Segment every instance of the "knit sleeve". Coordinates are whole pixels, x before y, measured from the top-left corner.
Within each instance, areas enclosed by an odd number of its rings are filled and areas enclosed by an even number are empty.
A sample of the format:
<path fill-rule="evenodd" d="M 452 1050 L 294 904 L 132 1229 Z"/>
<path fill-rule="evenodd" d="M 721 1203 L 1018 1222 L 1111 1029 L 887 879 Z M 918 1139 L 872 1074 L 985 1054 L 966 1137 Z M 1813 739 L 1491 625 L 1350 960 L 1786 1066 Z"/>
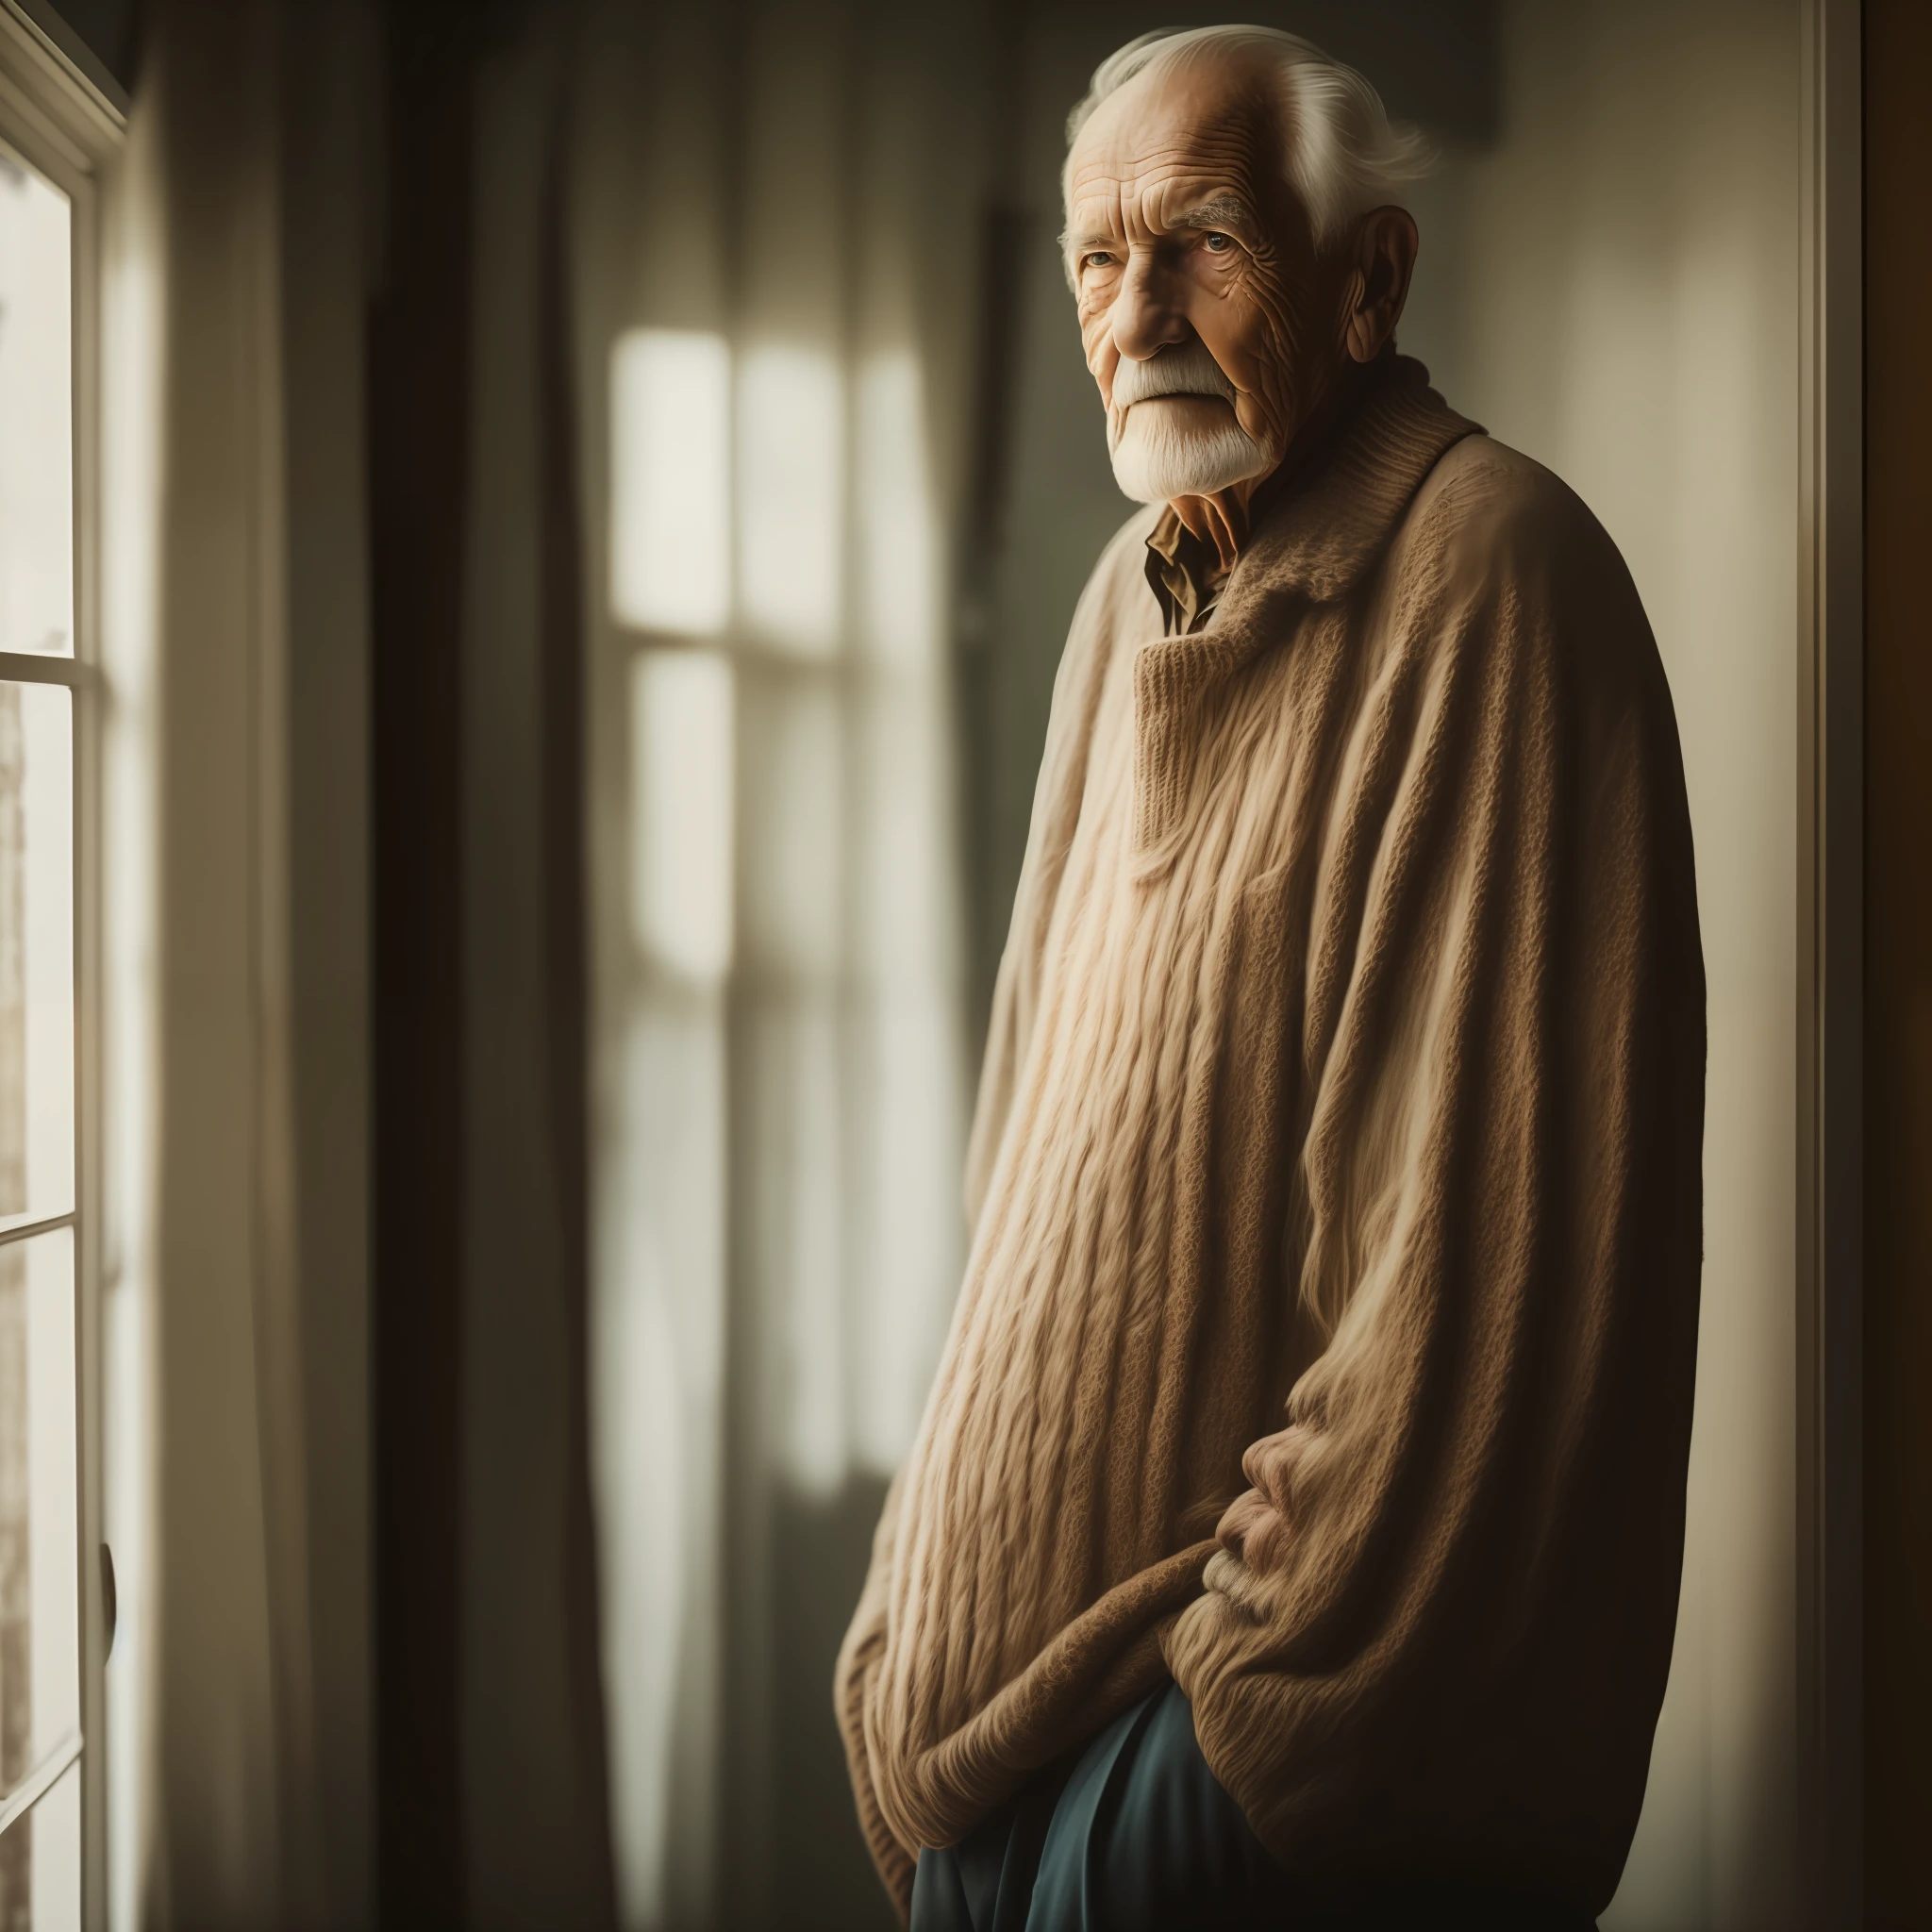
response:
<path fill-rule="evenodd" d="M 1437 505 L 1391 576 L 1401 588 L 1326 825 L 1304 1006 L 1307 1124 L 1291 1183 L 1291 1277 L 1328 1341 L 1290 1395 L 1285 1427 L 1252 1445 L 1200 1597 L 1170 1630 L 1166 1648 L 1209 1762 L 1275 1856 L 1294 1869 L 1387 1872 L 1393 1863 L 1535 1884 L 1593 1912 L 1607 1903 L 1628 1847 L 1669 1659 L 1680 1568 L 1700 1257 L 1704 1001 L 1687 807 L 1670 695 L 1635 592 L 1609 541 L 1559 484 L 1478 475 Z"/>

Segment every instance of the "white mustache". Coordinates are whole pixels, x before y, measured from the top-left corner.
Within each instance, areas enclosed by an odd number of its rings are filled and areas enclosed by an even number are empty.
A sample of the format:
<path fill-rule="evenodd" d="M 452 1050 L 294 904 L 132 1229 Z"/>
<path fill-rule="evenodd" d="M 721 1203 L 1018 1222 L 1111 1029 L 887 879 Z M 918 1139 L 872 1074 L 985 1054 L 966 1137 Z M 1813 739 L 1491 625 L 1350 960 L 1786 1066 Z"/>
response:
<path fill-rule="evenodd" d="M 1140 361 L 1122 357 L 1113 376 L 1111 400 L 1114 411 L 1123 412 L 1137 403 L 1167 395 L 1217 396 L 1232 405 L 1236 399 L 1236 389 L 1199 341 L 1165 348 L 1150 358 Z"/>

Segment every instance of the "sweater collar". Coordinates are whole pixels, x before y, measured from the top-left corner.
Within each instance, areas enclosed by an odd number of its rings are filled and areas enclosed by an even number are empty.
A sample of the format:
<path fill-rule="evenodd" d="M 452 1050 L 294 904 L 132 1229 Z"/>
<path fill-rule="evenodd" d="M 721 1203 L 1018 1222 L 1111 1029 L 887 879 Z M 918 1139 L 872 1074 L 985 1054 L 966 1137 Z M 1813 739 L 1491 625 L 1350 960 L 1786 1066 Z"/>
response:
<path fill-rule="evenodd" d="M 1329 603 L 1347 597 L 1378 561 L 1423 480 L 1446 450 L 1479 426 L 1455 413 L 1428 385 L 1425 368 L 1410 358 L 1394 358 L 1305 478 L 1296 478 L 1262 513 L 1248 547 L 1237 562 L 1211 619 L 1203 628 L 1140 646 L 1133 663 L 1135 741 L 1135 848 L 1142 869 L 1163 865 L 1184 830 L 1201 706 L 1209 694 L 1285 634 L 1284 604 Z"/>
<path fill-rule="evenodd" d="M 1344 598 L 1378 559 L 1418 488 L 1445 450 L 1481 426 L 1455 412 L 1429 385 L 1426 368 L 1414 358 L 1396 356 L 1341 427 L 1329 451 L 1305 479 L 1294 484 L 1265 510 L 1224 595 L 1222 619 L 1228 622 L 1257 599 L 1285 590 L 1322 603 Z"/>

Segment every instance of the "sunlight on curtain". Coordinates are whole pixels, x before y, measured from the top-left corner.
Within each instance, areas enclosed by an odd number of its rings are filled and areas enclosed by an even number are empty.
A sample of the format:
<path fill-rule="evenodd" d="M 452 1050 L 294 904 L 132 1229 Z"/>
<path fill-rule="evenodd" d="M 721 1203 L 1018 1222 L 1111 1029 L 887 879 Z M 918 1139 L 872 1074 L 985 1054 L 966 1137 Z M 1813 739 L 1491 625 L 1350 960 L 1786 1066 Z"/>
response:
<path fill-rule="evenodd" d="M 733 1139 L 743 1152 L 732 1225 L 743 1256 L 742 1285 L 758 1382 L 768 1393 L 758 1407 L 788 1474 L 817 1494 L 834 1489 L 844 1474 L 847 1407 L 843 1305 L 850 1239 L 842 1194 L 852 1180 L 845 1118 L 844 908 L 850 692 L 824 675 L 794 676 L 764 668 L 747 677 L 744 849 L 741 862 L 746 947 L 735 1005 L 734 1090 L 741 1109 Z M 741 1439 L 732 1447 L 741 1459 L 753 1446 Z"/>
<path fill-rule="evenodd" d="M 909 1446 L 935 1367 L 964 1254 L 959 1197 L 964 1097 L 957 983 L 962 945 L 952 850 L 953 747 L 939 598 L 938 542 L 923 434 L 924 406 L 918 358 L 900 349 L 870 357 L 859 376 L 858 415 L 861 646 L 870 666 L 861 769 L 868 803 L 862 811 L 855 949 L 871 995 L 864 1113 L 870 1136 L 871 1170 L 854 1287 L 852 1457 L 862 1469 L 890 1476 Z"/>
<path fill-rule="evenodd" d="M 842 373 L 828 354 L 781 343 L 764 343 L 749 349 L 742 358 L 739 385 L 741 592 L 744 615 L 753 631 L 783 648 L 821 657 L 837 648 L 844 526 Z"/>
<path fill-rule="evenodd" d="M 593 1469 L 600 1499 L 606 1679 L 619 1879 L 631 1921 L 657 1924 L 677 1905 L 676 1846 L 710 1840 L 707 1751 L 718 1602 L 716 1545 L 725 1316 L 724 982 L 734 947 L 734 690 L 731 661 L 720 651 L 684 647 L 640 650 L 630 667 L 629 927 L 632 958 L 618 1107 L 599 1147 L 600 1249 L 593 1291 Z M 612 610 L 624 624 L 663 635 L 711 636 L 730 614 L 730 357 L 723 337 L 696 331 L 630 330 L 612 354 L 610 543 Z"/>
<path fill-rule="evenodd" d="M 615 347 L 611 375 L 613 425 L 611 601 L 619 620 L 641 628 L 694 634 L 715 633 L 728 613 L 729 501 L 727 477 L 728 358 L 723 339 L 701 331 L 640 330 L 627 333 Z"/>
<path fill-rule="evenodd" d="M 595 1141 L 591 1425 L 612 1822 L 621 1924 L 630 1932 L 730 1924 L 874 1926 L 891 1917 L 855 1823 L 827 1689 L 888 1478 L 908 1447 L 933 1375 L 964 1259 L 960 1171 L 967 1097 L 949 560 L 972 461 L 976 325 L 969 265 L 932 236 L 973 223 L 978 204 L 976 25 L 906 9 L 867 12 L 757 5 L 729 20 L 691 10 L 603 8 L 585 59 L 575 291 L 591 580 L 608 590 L 589 615 Z"/>
<path fill-rule="evenodd" d="M 633 741 L 636 775 L 633 912 L 638 941 L 648 958 L 692 984 L 714 984 L 726 973 L 732 947 L 732 675 L 729 662 L 719 653 L 654 651 L 640 655 L 633 671 Z"/>
<path fill-rule="evenodd" d="M 612 357 L 609 544 L 613 614 L 635 631 L 629 739 L 630 957 L 621 1098 L 602 1138 L 593 1372 L 613 1796 L 625 1924 L 642 1927 L 701 1918 L 711 1897 L 735 1493 L 776 1489 L 824 1505 L 854 1476 L 890 1474 L 908 1445 L 939 1351 L 962 1255 L 958 1180 L 963 1122 L 947 671 L 920 361 L 909 348 L 873 352 L 848 366 L 826 349 L 767 338 L 731 356 L 721 336 L 635 329 Z M 751 1438 L 730 1438 L 729 1387 L 751 1391 Z M 711 528 L 719 502 L 734 507 L 729 531 Z"/>
<path fill-rule="evenodd" d="M 593 1474 L 599 1496 L 604 1656 L 615 1850 L 625 1924 L 658 1925 L 702 1888 L 712 1838 L 721 1582 L 719 1550 L 724 1338 L 725 1065 L 721 1005 L 715 991 L 635 997 L 620 1075 L 621 1113 L 608 1124 L 600 1159 L 599 1191 L 611 1208 L 602 1219 L 592 1333 Z"/>

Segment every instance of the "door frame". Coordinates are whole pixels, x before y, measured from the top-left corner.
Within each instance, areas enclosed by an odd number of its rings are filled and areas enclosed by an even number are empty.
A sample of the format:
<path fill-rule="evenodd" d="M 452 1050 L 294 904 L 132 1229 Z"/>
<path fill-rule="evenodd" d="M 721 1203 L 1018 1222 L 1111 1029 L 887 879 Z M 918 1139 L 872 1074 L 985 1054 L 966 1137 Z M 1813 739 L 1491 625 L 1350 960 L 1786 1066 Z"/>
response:
<path fill-rule="evenodd" d="M 1798 741 L 1797 1275 L 1799 1808 L 1805 1924 L 1849 1928 L 1862 1924 L 1863 733 L 1862 0 L 1802 0 L 1801 122 Z"/>

